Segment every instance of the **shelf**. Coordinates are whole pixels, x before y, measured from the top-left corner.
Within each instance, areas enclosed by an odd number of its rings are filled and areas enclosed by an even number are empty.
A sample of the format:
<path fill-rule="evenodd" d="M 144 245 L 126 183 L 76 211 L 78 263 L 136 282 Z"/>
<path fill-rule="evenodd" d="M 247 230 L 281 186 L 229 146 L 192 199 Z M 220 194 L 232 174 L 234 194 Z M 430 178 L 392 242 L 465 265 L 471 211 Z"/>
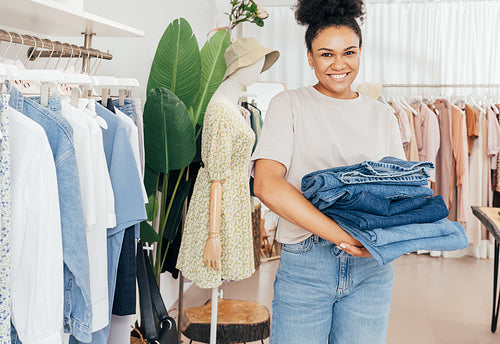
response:
<path fill-rule="evenodd" d="M 144 37 L 144 32 L 90 13 L 61 4 L 51 0 L 0 0 L 0 25 L 41 34 L 55 36 L 81 36 L 82 32 L 94 33 L 99 37 Z"/>

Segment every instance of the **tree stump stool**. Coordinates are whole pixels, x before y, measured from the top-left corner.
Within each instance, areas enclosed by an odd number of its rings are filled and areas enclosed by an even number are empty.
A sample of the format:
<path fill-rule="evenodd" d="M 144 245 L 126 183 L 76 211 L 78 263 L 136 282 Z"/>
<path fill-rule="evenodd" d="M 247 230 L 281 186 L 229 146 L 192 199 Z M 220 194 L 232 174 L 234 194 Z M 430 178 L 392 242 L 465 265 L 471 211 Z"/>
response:
<path fill-rule="evenodd" d="M 264 339 L 270 336 L 270 315 L 267 308 L 255 302 L 231 300 L 220 299 L 218 305 L 217 328 L 217 344 L 246 343 L 261 340 L 262 344 Z M 196 341 L 206 343 L 210 342 L 211 301 L 203 306 L 185 309 L 183 312 L 181 327 L 183 334 L 192 341 Z"/>

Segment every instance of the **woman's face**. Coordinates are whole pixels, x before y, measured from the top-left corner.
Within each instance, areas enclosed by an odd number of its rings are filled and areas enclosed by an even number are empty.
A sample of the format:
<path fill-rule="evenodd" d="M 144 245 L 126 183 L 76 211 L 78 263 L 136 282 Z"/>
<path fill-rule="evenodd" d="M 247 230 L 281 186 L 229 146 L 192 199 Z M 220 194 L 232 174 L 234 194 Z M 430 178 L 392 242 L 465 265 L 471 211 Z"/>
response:
<path fill-rule="evenodd" d="M 331 97 L 343 99 L 351 99 L 357 97 L 357 94 L 351 90 L 351 85 L 359 72 L 360 58 L 359 38 L 355 32 L 349 27 L 341 26 L 343 27 L 329 27 L 321 30 L 311 44 L 312 51 L 307 51 L 308 58 L 310 66 L 314 68 L 315 74 L 319 82 L 315 87 L 320 92 Z"/>

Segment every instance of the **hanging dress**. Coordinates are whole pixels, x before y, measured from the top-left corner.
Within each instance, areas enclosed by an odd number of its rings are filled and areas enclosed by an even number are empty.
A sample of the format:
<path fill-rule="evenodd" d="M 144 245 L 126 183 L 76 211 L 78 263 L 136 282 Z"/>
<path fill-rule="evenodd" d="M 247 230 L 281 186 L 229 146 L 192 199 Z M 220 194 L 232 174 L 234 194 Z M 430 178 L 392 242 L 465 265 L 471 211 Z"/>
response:
<path fill-rule="evenodd" d="M 188 211 L 183 233 L 181 246 L 177 263 L 177 267 L 187 279 L 194 281 L 199 288 L 214 288 L 220 285 L 222 279 L 231 280 L 241 280 L 249 277 L 254 273 L 253 243 L 251 213 L 251 201 L 248 168 L 255 136 L 240 112 L 225 102 L 214 101 L 213 97 L 206 111 L 202 136 L 202 148 L 201 155 L 204 166 L 199 171 Z M 205 244 L 209 236 L 209 211 L 211 182 L 222 180 L 221 222 L 219 236 L 222 250 L 221 257 L 221 271 L 209 270 L 204 266 L 203 255 Z"/>

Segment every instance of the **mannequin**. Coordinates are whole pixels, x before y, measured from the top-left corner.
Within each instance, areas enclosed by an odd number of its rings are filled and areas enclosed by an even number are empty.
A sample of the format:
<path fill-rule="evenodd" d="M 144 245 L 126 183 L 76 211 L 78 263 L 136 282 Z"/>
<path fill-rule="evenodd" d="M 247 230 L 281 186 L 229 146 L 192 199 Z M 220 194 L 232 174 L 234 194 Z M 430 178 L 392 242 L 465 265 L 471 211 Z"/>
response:
<path fill-rule="evenodd" d="M 210 196 L 209 221 L 209 237 L 206 242 L 203 256 L 204 264 L 209 270 L 213 269 L 220 270 L 221 252 L 221 245 L 219 235 L 221 220 L 222 186 L 223 180 L 216 180 L 211 183 Z M 251 84 L 256 81 L 264 66 L 265 58 L 264 56 L 256 62 L 249 66 L 241 68 L 232 74 L 225 80 L 221 84 L 213 96 L 211 101 L 227 103 L 239 112 L 238 105 L 238 100 L 242 88 Z"/>
<path fill-rule="evenodd" d="M 200 288 L 216 288 L 221 284 L 223 279 L 238 280 L 250 277 L 254 272 L 253 242 L 251 218 L 251 200 L 249 186 L 248 166 L 255 136 L 252 130 L 245 120 L 238 107 L 238 101 L 242 88 L 254 82 L 258 77 L 264 67 L 265 57 L 261 56 L 254 63 L 237 69 L 226 77 L 212 97 L 205 115 L 202 139 L 202 158 L 204 165 L 198 174 L 187 216 L 177 265 L 185 277 L 194 281 Z"/>

